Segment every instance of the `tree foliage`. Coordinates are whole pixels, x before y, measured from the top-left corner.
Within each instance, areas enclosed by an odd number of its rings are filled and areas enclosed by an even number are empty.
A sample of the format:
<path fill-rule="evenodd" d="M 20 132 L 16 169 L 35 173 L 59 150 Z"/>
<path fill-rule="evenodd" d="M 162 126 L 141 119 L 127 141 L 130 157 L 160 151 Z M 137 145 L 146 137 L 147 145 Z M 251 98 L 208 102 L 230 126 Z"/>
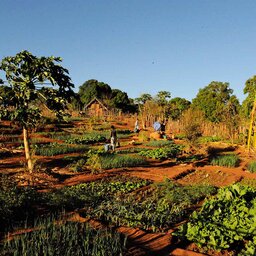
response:
<path fill-rule="evenodd" d="M 64 99 L 68 99 L 72 93 L 72 87 L 74 87 L 68 75 L 68 70 L 56 63 L 62 62 L 60 57 L 36 57 L 27 51 L 23 51 L 12 57 L 5 57 L 0 64 L 0 70 L 4 70 L 8 86 L 3 88 L 7 91 L 6 98 L 2 102 L 9 99 L 15 107 L 15 111 L 11 111 L 10 115 L 12 119 L 21 123 L 23 128 L 24 127 L 28 128 L 34 125 L 40 118 L 40 109 L 36 102 L 44 102 L 48 108 L 55 112 L 58 117 L 61 117 L 65 111 L 67 101 Z M 46 82 L 48 82 L 53 86 L 58 85 L 58 90 L 48 87 L 43 87 L 39 90 L 37 86 L 42 85 Z M 1 114 L 5 114 L 9 109 L 2 109 Z"/>
<path fill-rule="evenodd" d="M 168 116 L 169 117 L 173 120 L 179 120 L 183 112 L 189 108 L 191 104 L 192 103 L 184 98 L 177 97 L 175 98 L 174 98 L 169 101 L 169 105 Z"/>
<path fill-rule="evenodd" d="M 79 87 L 79 91 L 78 93 L 83 104 L 87 104 L 95 97 L 101 100 L 108 99 L 112 98 L 111 97 L 112 91 L 111 87 L 107 84 L 103 82 L 99 82 L 98 80 L 92 79 L 85 82 Z"/>
<path fill-rule="evenodd" d="M 156 102 L 161 106 L 166 106 L 168 103 L 168 101 L 171 97 L 171 93 L 167 91 L 159 91 L 156 96 Z"/>
<path fill-rule="evenodd" d="M 232 95 L 233 91 L 233 90 L 229 88 L 229 83 L 223 82 L 219 82 L 213 81 L 207 86 L 202 89 L 200 89 L 196 97 L 192 102 L 192 106 L 201 110 L 204 114 L 206 118 L 212 122 L 217 123 L 225 120 L 225 115 L 223 115 Z M 235 103 L 234 99 L 232 102 Z"/>
<path fill-rule="evenodd" d="M 68 70 L 58 64 L 62 59 L 58 57 L 37 57 L 26 51 L 22 51 L 14 56 L 6 57 L 0 62 L 0 70 L 4 71 L 7 83 L 8 83 L 8 92 L 5 96 L 8 100 L 12 102 L 12 108 L 0 108 L 0 119 L 7 115 L 13 120 L 18 121 L 23 129 L 25 151 L 29 169 L 31 172 L 33 167 L 29 149 L 28 136 L 28 129 L 34 126 L 41 119 L 41 113 L 40 104 L 44 103 L 47 107 L 55 113 L 58 118 L 62 117 L 65 113 L 69 97 L 73 94 L 72 87 L 74 87 L 68 74 Z M 48 82 L 51 86 L 58 86 L 58 90 L 51 87 L 43 87 L 39 89 L 38 86 Z M 5 99 L 1 99 L 1 104 L 3 107 Z"/>
<path fill-rule="evenodd" d="M 247 94 L 247 96 L 243 102 L 242 105 L 242 115 L 247 118 L 249 118 L 250 115 L 253 107 L 254 102 L 256 95 L 256 76 L 253 76 L 253 77 L 247 80 L 245 84 L 244 90 L 244 94 Z"/>

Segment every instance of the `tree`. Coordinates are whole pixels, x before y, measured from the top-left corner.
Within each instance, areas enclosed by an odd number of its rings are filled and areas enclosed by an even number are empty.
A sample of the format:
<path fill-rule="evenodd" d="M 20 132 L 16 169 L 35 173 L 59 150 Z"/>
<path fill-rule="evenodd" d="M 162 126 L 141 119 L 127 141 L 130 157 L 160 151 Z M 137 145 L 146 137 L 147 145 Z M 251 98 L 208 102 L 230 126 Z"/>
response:
<path fill-rule="evenodd" d="M 10 87 L 9 87 L 5 85 L 1 85 L 0 88 L 0 98 L 1 106 L 0 108 L 4 108 L 4 109 L 8 107 L 13 105 L 12 96 L 13 98 L 13 92 Z"/>
<path fill-rule="evenodd" d="M 244 94 L 248 94 L 245 100 L 243 101 L 242 106 L 242 112 L 245 117 L 248 118 L 250 117 L 250 124 L 248 138 L 247 146 L 248 144 L 248 149 L 250 149 L 252 133 L 253 130 L 255 130 L 255 121 L 256 101 L 256 76 L 253 76 L 253 77 L 247 80 L 245 84 L 244 93 Z M 256 145 L 256 141 L 254 141 L 254 146 Z"/>
<path fill-rule="evenodd" d="M 127 109 L 130 104 L 130 101 L 126 92 L 124 92 L 118 89 L 113 89 L 112 92 L 112 96 L 110 101 L 110 105 L 113 107 L 123 111 L 124 112 L 125 112 L 129 109 Z"/>
<path fill-rule="evenodd" d="M 229 131 L 229 136 L 232 141 L 232 143 L 234 142 L 234 138 L 235 134 L 238 130 L 240 122 L 241 121 L 240 118 L 239 114 L 241 106 L 240 105 L 239 101 L 235 95 L 232 95 L 228 101 L 225 109 L 223 115 L 225 118 L 225 122 Z"/>
<path fill-rule="evenodd" d="M 0 64 L 0 70 L 4 70 L 7 83 L 12 93 L 10 93 L 12 102 L 15 107 L 14 110 L 8 108 L 0 110 L 0 116 L 1 118 L 7 115 L 13 120 L 18 121 L 23 129 L 23 134 L 25 154 L 29 171 L 32 172 L 33 168 L 29 144 L 29 129 L 35 126 L 41 117 L 41 111 L 38 105 L 38 101 L 45 104 L 48 108 L 54 112 L 58 118 L 62 118 L 65 113 L 67 101 L 73 93 L 72 87 L 74 87 L 68 74 L 68 70 L 58 64 L 62 59 L 58 57 L 36 57 L 27 51 L 23 51 L 12 57 L 5 57 Z M 49 85 L 58 86 L 58 91 L 51 87 L 43 87 L 39 90 L 38 85 L 42 85 L 47 82 Z"/>
<path fill-rule="evenodd" d="M 110 99 L 112 94 L 112 90 L 110 86 L 107 84 L 103 82 L 99 82 L 98 80 L 92 79 L 87 81 L 84 84 L 79 87 L 79 91 L 78 93 L 83 104 L 88 104 L 92 99 L 96 97 L 101 100 L 108 99 Z"/>
<path fill-rule="evenodd" d="M 183 112 L 189 108 L 191 104 L 192 103 L 184 98 L 177 97 L 172 99 L 169 101 L 168 118 L 169 116 L 172 120 L 176 120 L 180 119 L 181 116 Z"/>
<path fill-rule="evenodd" d="M 168 106 L 168 102 L 170 97 L 171 99 L 171 93 L 167 91 L 159 91 L 157 94 L 155 99 L 158 105 L 160 106 L 162 114 L 161 112 L 160 117 L 163 121 L 166 117 L 167 119 Z"/>
<path fill-rule="evenodd" d="M 136 104 L 142 105 L 146 103 L 146 101 L 151 100 L 154 98 L 149 94 L 145 93 L 143 94 L 141 94 L 141 96 L 137 98 L 134 99 L 136 100 L 134 100 Z"/>
<path fill-rule="evenodd" d="M 225 116 L 223 116 L 223 113 L 226 106 L 233 92 L 233 90 L 229 88 L 229 83 L 226 83 L 213 81 L 207 86 L 202 89 L 200 89 L 195 99 L 192 100 L 192 106 L 201 110 L 204 114 L 206 118 L 207 119 L 212 122 L 217 123 L 222 121 L 225 120 Z"/>
<path fill-rule="evenodd" d="M 171 97 L 171 93 L 167 91 L 159 91 L 156 96 L 156 100 L 159 105 L 162 106 L 166 106 L 168 103 L 168 99 L 172 98 Z"/>

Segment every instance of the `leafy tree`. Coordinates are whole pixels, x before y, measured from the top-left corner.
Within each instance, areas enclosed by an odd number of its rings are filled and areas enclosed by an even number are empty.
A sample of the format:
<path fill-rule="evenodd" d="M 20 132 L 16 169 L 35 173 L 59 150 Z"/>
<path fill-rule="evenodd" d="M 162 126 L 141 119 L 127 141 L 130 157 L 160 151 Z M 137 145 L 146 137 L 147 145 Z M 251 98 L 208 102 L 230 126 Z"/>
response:
<path fill-rule="evenodd" d="M 247 96 L 243 102 L 242 105 L 242 113 L 244 117 L 249 118 L 252 110 L 253 108 L 254 101 L 256 96 L 256 76 L 253 76 L 253 77 L 247 80 L 245 84 L 244 91 L 243 89 L 244 94 L 247 94 Z"/>
<path fill-rule="evenodd" d="M 187 100 L 184 98 L 177 97 L 172 99 L 169 102 L 168 116 L 173 120 L 177 120 L 180 119 L 181 115 L 182 115 L 183 111 L 187 110 L 190 106 L 191 102 Z"/>
<path fill-rule="evenodd" d="M 137 98 L 135 98 L 135 103 L 136 103 L 140 105 L 144 104 L 147 102 L 145 101 L 152 100 L 153 98 L 150 94 L 144 93 L 145 94 L 141 94 L 141 96 Z"/>
<path fill-rule="evenodd" d="M 130 105 L 130 101 L 126 92 L 124 92 L 118 89 L 113 89 L 112 92 L 112 96 L 110 101 L 110 105 L 115 108 L 122 110 L 124 112 L 126 112 L 129 105 Z"/>
<path fill-rule="evenodd" d="M 156 96 L 156 100 L 159 105 L 162 106 L 166 106 L 168 103 L 168 99 L 172 98 L 171 97 L 171 93 L 167 91 L 159 91 Z"/>
<path fill-rule="evenodd" d="M 101 100 L 108 99 L 110 99 L 112 94 L 112 90 L 110 86 L 109 85 L 94 79 L 93 79 L 86 81 L 84 84 L 79 87 L 79 91 L 78 93 L 83 104 L 88 104 L 92 99 L 96 97 Z"/>
<path fill-rule="evenodd" d="M 67 101 L 73 93 L 72 87 L 74 87 L 68 74 L 68 70 L 58 64 L 62 59 L 58 57 L 37 57 L 26 51 L 22 51 L 14 56 L 6 57 L 0 62 L 0 70 L 4 70 L 5 74 L 6 80 L 11 91 L 11 93 L 6 96 L 10 97 L 15 107 L 14 110 L 6 108 L 0 110 L 0 116 L 1 118 L 7 115 L 13 120 L 18 121 L 23 129 L 23 133 L 25 154 L 29 171 L 32 172 L 33 168 L 28 137 L 29 137 L 28 130 L 33 127 L 34 127 L 41 117 L 41 111 L 38 105 L 38 101 L 45 104 L 48 108 L 54 112 L 58 118 L 62 118 L 65 113 Z M 43 87 L 39 90 L 37 86 L 47 83 L 53 86 L 58 86 L 58 91 L 51 87 Z"/>
<path fill-rule="evenodd" d="M 253 128 L 255 131 L 255 121 L 256 101 L 256 76 L 253 76 L 253 77 L 247 80 L 245 84 L 244 93 L 244 94 L 248 94 L 245 100 L 243 101 L 242 106 L 242 112 L 245 117 L 248 118 L 250 117 L 250 124 L 248 137 L 248 141 L 247 146 L 248 144 L 248 150 L 250 147 L 252 134 Z M 256 145 L 256 141 L 254 141 L 254 146 Z"/>
<path fill-rule="evenodd" d="M 161 110 L 160 118 L 163 120 L 168 117 L 167 112 L 168 114 L 168 108 L 169 98 L 171 98 L 171 93 L 167 91 L 159 91 L 156 96 L 155 100 L 159 106 L 160 106 Z"/>
<path fill-rule="evenodd" d="M 9 87 L 5 85 L 1 85 L 0 88 L 0 94 L 1 108 L 5 108 L 4 109 L 8 107 L 13 105 L 13 101 L 12 100 L 13 96 L 13 92 L 10 87 Z"/>
<path fill-rule="evenodd" d="M 233 90 L 229 88 L 229 83 L 226 83 L 213 81 L 207 86 L 202 89 L 200 89 L 195 99 L 192 100 L 192 106 L 201 110 L 204 114 L 206 118 L 212 122 L 217 123 L 222 121 L 225 120 L 223 113 L 231 96 L 233 92 Z"/>

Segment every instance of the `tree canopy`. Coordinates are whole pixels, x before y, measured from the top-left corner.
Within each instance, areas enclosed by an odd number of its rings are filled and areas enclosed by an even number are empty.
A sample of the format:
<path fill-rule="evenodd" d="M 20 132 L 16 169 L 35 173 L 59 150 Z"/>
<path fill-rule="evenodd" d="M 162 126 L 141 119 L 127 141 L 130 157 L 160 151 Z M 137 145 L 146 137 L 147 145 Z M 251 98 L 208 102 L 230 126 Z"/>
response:
<path fill-rule="evenodd" d="M 229 88 L 229 83 L 225 82 L 221 82 L 213 81 L 207 86 L 202 89 L 200 89 L 196 97 L 192 101 L 192 106 L 201 110 L 204 114 L 206 118 L 212 122 L 213 122 L 217 123 L 222 121 L 225 120 L 225 116 L 223 114 L 232 95 L 233 91 L 233 90 Z M 234 100 L 231 102 L 235 102 Z"/>
<path fill-rule="evenodd" d="M 107 84 L 103 82 L 99 82 L 98 80 L 92 79 L 85 82 L 79 87 L 79 91 L 78 93 L 83 104 L 87 104 L 95 97 L 101 100 L 108 99 L 110 99 L 112 94 L 112 90 L 110 86 Z"/>
<path fill-rule="evenodd" d="M 245 84 L 244 90 L 244 94 L 247 94 L 247 96 L 243 102 L 242 105 L 242 113 L 244 117 L 248 118 L 250 115 L 252 110 L 256 95 L 256 76 L 253 76 L 253 77 L 247 80 Z"/>
<path fill-rule="evenodd" d="M 11 101 L 14 108 L 0 108 L 0 117 L 9 116 L 13 120 L 18 121 L 23 128 L 24 142 L 26 157 L 28 161 L 28 167 L 31 172 L 32 168 L 32 164 L 29 150 L 28 135 L 28 129 L 34 126 L 41 117 L 41 113 L 40 104 L 44 103 L 47 107 L 55 113 L 57 117 L 62 117 L 65 113 L 67 105 L 67 101 L 73 93 L 72 89 L 74 86 L 68 74 L 68 70 L 58 64 L 62 59 L 58 57 L 36 57 L 27 51 L 23 51 L 13 56 L 3 58 L 0 64 L 0 70 L 4 70 L 8 88 L 8 92 L 5 96 L 10 101 Z M 58 90 L 49 86 L 49 85 L 58 86 Z M 1 105 L 5 104 L 5 99 L 2 98 Z M 47 82 L 47 87 L 42 86 Z M 5 86 L 2 90 L 6 90 Z"/>
<path fill-rule="evenodd" d="M 182 113 L 190 107 L 191 104 L 192 103 L 184 98 L 176 97 L 169 101 L 169 105 L 168 116 L 173 120 L 177 120 L 181 117 Z"/>

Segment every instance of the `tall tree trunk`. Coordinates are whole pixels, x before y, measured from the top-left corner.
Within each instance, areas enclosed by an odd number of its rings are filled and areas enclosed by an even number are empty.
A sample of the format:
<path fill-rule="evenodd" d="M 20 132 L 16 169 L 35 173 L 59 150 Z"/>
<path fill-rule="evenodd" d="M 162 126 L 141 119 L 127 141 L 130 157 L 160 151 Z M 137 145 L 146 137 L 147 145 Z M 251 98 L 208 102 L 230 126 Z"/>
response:
<path fill-rule="evenodd" d="M 255 113 L 256 107 L 256 94 L 255 97 L 252 110 L 251 113 L 250 127 L 249 128 L 248 140 L 247 144 L 249 152 L 250 151 L 252 132 L 254 124 Z"/>
<path fill-rule="evenodd" d="M 31 174 L 33 170 L 33 168 L 32 160 L 31 156 L 29 144 L 29 140 L 27 139 L 29 139 L 28 132 L 27 128 L 23 127 L 23 133 L 24 145 L 25 153 L 27 164 L 28 169 Z"/>

